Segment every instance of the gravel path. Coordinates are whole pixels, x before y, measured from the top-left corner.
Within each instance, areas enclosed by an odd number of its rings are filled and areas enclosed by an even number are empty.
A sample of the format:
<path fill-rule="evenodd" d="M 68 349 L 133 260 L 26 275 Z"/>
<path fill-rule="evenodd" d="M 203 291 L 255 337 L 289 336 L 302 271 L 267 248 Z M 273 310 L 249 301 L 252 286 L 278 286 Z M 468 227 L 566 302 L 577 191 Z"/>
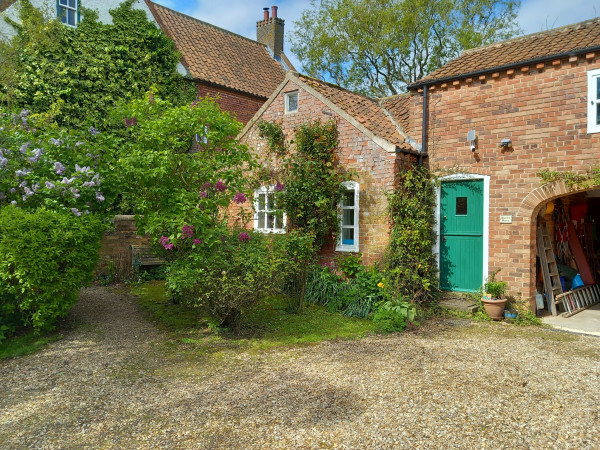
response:
<path fill-rule="evenodd" d="M 321 448 L 598 448 L 600 444 L 600 339 L 545 330 L 447 320 L 429 323 L 417 330 L 401 334 L 260 352 L 218 352 L 177 345 L 145 319 L 129 297 L 97 287 L 84 290 L 70 317 L 75 326 L 64 339 L 33 355 L 0 362 L 0 448 L 17 448 Z"/>

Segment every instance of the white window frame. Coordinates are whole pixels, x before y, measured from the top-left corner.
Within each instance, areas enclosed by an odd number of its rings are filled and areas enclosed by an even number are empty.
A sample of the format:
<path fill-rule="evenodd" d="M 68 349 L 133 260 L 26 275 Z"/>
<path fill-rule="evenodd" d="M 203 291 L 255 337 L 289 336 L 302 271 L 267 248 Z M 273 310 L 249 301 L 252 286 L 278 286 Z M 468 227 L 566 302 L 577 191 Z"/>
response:
<path fill-rule="evenodd" d="M 597 105 L 600 101 L 597 95 L 597 89 L 595 89 L 598 79 L 600 79 L 600 69 L 587 71 L 588 81 L 588 94 L 587 99 L 588 103 L 587 126 L 587 133 L 596 133 L 600 132 L 600 124 L 597 124 L 598 118 Z"/>
<path fill-rule="evenodd" d="M 276 211 L 268 208 L 268 201 L 265 202 L 265 210 L 259 210 L 259 195 L 264 194 L 266 195 L 276 193 L 274 184 L 269 186 L 262 186 L 254 191 L 254 230 L 263 233 L 269 233 L 282 234 L 286 233 L 287 219 L 285 212 L 283 212 L 282 219 L 282 227 L 266 228 L 259 228 L 259 214 L 268 214 Z M 267 220 L 265 216 L 265 225 L 267 224 Z M 277 218 L 275 218 L 275 223 L 277 226 Z"/>
<path fill-rule="evenodd" d="M 289 92 L 285 93 L 284 97 L 285 109 L 285 114 L 295 113 L 298 112 L 299 104 L 299 91 L 291 91 L 293 92 Z M 291 96 L 296 96 L 296 109 L 292 110 L 290 110 L 289 105 L 289 100 Z"/>
<path fill-rule="evenodd" d="M 75 7 L 69 6 L 69 0 L 57 0 L 57 15 L 59 19 L 63 25 L 73 27 L 77 27 L 79 20 L 79 9 L 78 11 L 79 4 L 79 0 L 75 0 Z M 75 19 L 75 23 L 73 24 L 68 23 L 68 11 L 74 11 Z M 65 10 L 67 14 L 66 17 L 66 22 L 62 22 L 61 8 Z"/>
<path fill-rule="evenodd" d="M 360 211 L 359 202 L 359 183 L 352 181 L 346 181 L 341 184 L 347 190 L 354 190 L 354 206 L 348 207 L 343 205 L 341 201 L 338 207 L 340 211 L 339 220 L 340 232 L 337 241 L 336 251 L 345 252 L 359 252 L 359 209 Z M 354 244 L 350 245 L 344 244 L 342 239 L 343 217 L 343 210 L 354 209 L 354 225 L 350 228 L 354 228 Z M 345 226 L 346 229 L 351 227 Z"/>

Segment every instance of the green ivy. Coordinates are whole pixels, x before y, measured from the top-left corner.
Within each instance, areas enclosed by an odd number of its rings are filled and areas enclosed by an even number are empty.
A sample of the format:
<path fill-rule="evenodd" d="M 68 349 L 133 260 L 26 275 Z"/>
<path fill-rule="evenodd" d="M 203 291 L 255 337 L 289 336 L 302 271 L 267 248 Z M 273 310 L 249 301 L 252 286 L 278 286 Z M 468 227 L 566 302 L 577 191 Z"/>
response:
<path fill-rule="evenodd" d="M 47 18 L 27 0 L 21 0 L 19 23 L 8 20 L 18 34 L 9 42 L 0 43 L 0 60 L 5 61 L 0 71 L 0 99 L 12 108 L 27 108 L 34 114 L 49 113 L 58 125 L 86 129 L 90 124 L 102 129 L 108 127 L 107 114 L 117 103 L 140 97 L 151 88 L 160 96 L 176 104 L 189 103 L 196 95 L 194 84 L 179 74 L 176 68 L 182 56 L 175 50 L 173 41 L 147 19 L 145 12 L 132 7 L 134 0 L 126 0 L 118 7 L 110 11 L 114 24 L 99 23 L 95 12 L 85 9 L 82 21 L 76 28 L 63 26 L 56 18 Z"/>
<path fill-rule="evenodd" d="M 402 173 L 399 177 L 396 190 L 388 195 L 389 207 L 389 214 L 392 225 L 390 240 L 386 251 L 384 264 L 387 282 L 386 287 L 391 298 L 399 297 L 411 299 L 414 303 L 432 302 L 439 296 L 437 263 L 432 250 L 435 240 L 434 224 L 435 220 L 434 213 L 436 205 L 434 183 L 432 176 L 426 168 L 420 166 Z"/>
<path fill-rule="evenodd" d="M 283 153 L 275 154 L 280 161 L 282 183 L 278 180 L 279 192 L 277 198 L 281 209 L 286 212 L 288 229 L 306 232 L 315 235 L 315 247 L 319 250 L 338 229 L 338 206 L 343 190 L 341 183 L 346 179 L 337 163 L 338 136 L 336 123 L 332 121 L 324 123 L 317 121 L 304 123 L 296 129 L 294 139 L 295 146 L 291 151 L 285 144 L 281 144 L 279 140 L 283 134 L 279 125 L 273 123 L 268 126 L 263 125 L 263 129 L 268 131 L 267 138 L 277 142 L 276 151 L 284 149 Z"/>
<path fill-rule="evenodd" d="M 540 170 L 537 175 L 541 178 L 543 185 L 550 184 L 562 181 L 571 189 L 577 188 L 580 189 L 585 189 L 597 186 L 600 186 L 600 167 L 590 168 L 586 173 L 577 173 L 570 171 L 558 171 L 547 169 L 548 168 Z"/>

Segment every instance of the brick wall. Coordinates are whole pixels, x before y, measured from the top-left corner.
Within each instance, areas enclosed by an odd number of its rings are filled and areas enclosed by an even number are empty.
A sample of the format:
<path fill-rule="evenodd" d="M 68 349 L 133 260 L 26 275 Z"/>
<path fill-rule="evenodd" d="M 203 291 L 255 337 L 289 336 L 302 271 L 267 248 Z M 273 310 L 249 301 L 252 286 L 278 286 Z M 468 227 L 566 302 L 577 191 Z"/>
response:
<path fill-rule="evenodd" d="M 206 97 L 217 98 L 217 102 L 220 106 L 222 110 L 230 112 L 241 122 L 245 124 L 251 119 L 264 103 L 265 99 L 218 87 L 202 83 L 197 83 L 198 93 L 200 97 Z"/>
<path fill-rule="evenodd" d="M 113 261 L 117 270 L 122 278 L 126 278 L 129 274 L 131 267 L 131 251 L 130 246 L 133 244 L 139 245 L 148 243 L 148 238 L 137 234 L 137 229 L 133 215 L 116 215 L 114 221 L 114 229 L 105 233 L 101 242 L 100 259 L 97 271 L 100 272 L 104 271 L 110 260 Z"/>
<path fill-rule="evenodd" d="M 458 172 L 490 176 L 489 270 L 502 268 L 498 278 L 508 282 L 512 294 L 521 293 L 526 297 L 535 295 L 535 230 L 537 213 L 544 201 L 570 193 L 563 184 L 543 190 L 537 173 L 540 169 L 585 171 L 589 167 L 597 165 L 600 154 L 600 134 L 587 134 L 587 71 L 600 68 L 600 57 L 590 54 L 502 72 L 437 86 L 430 91 L 429 164 L 440 175 Z M 422 95 L 415 92 L 412 98 L 412 129 L 417 136 L 421 133 Z M 466 136 L 469 130 L 475 130 L 478 138 L 477 151 L 473 154 Z M 512 139 L 512 148 L 504 150 L 499 147 L 501 139 Z M 512 224 L 500 224 L 500 215 L 513 215 Z"/>
<path fill-rule="evenodd" d="M 392 190 L 399 157 L 384 150 L 343 118 L 335 114 L 322 102 L 297 86 L 290 80 L 287 85 L 262 115 L 261 120 L 280 123 L 288 141 L 293 137 L 294 129 L 305 122 L 318 119 L 325 121 L 332 119 L 336 120 L 338 126 L 339 140 L 338 156 L 340 165 L 346 169 L 355 171 L 359 177 L 355 180 L 359 183 L 359 248 L 365 263 L 372 262 L 381 258 L 389 237 L 389 225 L 386 212 L 387 204 L 385 192 Z M 243 139 L 261 155 L 265 166 L 270 167 L 274 163 L 265 156 L 265 141 L 259 137 L 257 128 L 253 125 Z M 284 115 L 284 93 L 299 90 L 299 103 L 298 112 Z M 335 247 L 333 243 L 324 249 L 323 256 L 330 257 L 335 254 Z"/>

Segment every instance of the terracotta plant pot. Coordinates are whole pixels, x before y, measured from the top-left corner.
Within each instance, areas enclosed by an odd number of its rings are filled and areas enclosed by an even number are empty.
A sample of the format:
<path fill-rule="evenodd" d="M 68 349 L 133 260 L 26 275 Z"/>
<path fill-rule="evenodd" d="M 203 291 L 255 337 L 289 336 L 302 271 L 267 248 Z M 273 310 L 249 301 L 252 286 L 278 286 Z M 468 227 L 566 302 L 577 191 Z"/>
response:
<path fill-rule="evenodd" d="M 507 299 L 492 299 L 490 300 L 486 299 L 482 299 L 483 304 L 486 312 L 493 320 L 499 321 L 504 319 L 504 312 L 505 306 Z"/>

